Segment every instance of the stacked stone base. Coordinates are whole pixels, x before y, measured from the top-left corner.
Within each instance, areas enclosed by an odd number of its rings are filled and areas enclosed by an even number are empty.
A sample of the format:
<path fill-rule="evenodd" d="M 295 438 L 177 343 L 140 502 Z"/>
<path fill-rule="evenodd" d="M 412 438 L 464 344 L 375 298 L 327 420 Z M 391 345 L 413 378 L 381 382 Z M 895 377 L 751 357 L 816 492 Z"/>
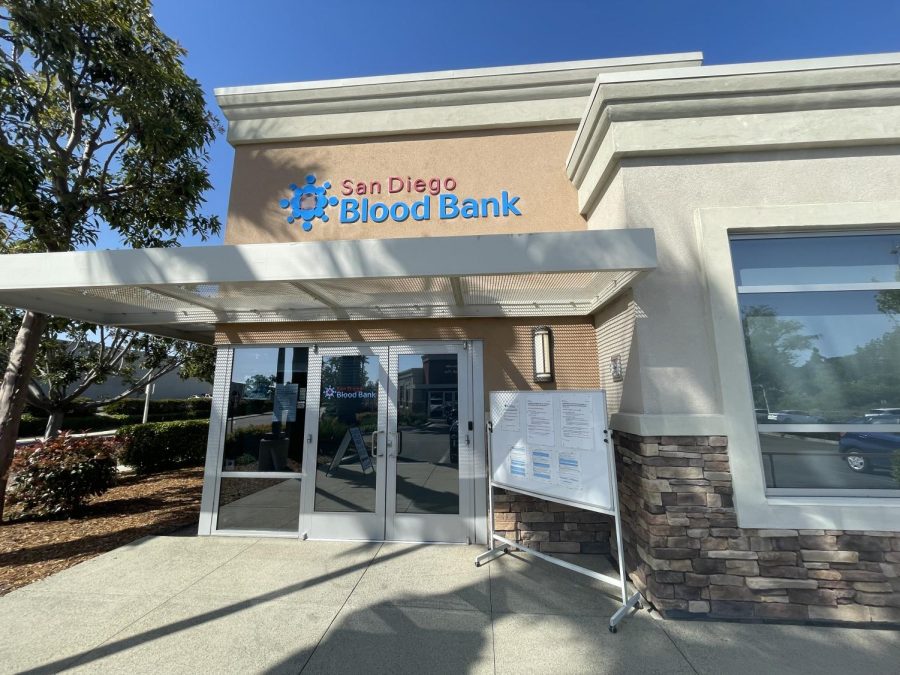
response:
<path fill-rule="evenodd" d="M 900 535 L 896 532 L 824 530 L 777 530 L 737 528 L 725 437 L 641 437 L 616 433 L 617 465 L 627 564 L 633 582 L 665 617 L 699 616 L 768 619 L 900 623 Z"/>
<path fill-rule="evenodd" d="M 732 483 L 725 437 L 639 437 L 618 432 L 615 436 L 620 500 L 627 567 L 631 580 L 663 616 L 674 618 L 698 617 L 806 621 L 869 622 L 900 624 L 900 532 L 824 530 L 739 529 L 732 497 Z M 502 536 L 546 553 L 616 554 L 611 544 L 613 520 L 601 514 L 495 489 L 495 530 Z"/>
<path fill-rule="evenodd" d="M 495 530 L 497 534 L 539 551 L 549 553 L 609 554 L 610 550 L 610 537 L 613 526 L 611 518 L 605 515 L 502 490 L 494 489 Z"/>

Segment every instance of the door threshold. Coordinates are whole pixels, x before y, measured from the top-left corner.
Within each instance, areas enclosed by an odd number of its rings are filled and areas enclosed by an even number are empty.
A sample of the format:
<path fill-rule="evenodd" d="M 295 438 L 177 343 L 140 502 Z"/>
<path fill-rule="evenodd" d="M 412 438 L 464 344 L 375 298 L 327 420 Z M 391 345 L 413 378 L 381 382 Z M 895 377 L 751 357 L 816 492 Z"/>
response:
<path fill-rule="evenodd" d="M 309 537 L 304 541 L 337 542 L 353 542 L 357 543 L 388 544 L 421 544 L 445 546 L 454 545 L 460 546 L 467 545 L 471 543 L 464 541 L 460 542 L 451 541 L 447 542 L 443 541 L 427 541 L 405 540 L 390 540 L 384 539 L 380 540 L 370 539 L 351 539 L 321 538 Z"/>

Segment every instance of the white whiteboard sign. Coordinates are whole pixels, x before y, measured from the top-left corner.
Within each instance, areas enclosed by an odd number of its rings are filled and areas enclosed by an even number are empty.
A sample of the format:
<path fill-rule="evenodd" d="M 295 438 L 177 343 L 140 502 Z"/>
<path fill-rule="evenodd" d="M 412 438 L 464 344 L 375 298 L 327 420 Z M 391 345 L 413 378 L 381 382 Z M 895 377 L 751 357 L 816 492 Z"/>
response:
<path fill-rule="evenodd" d="M 546 499 L 611 513 L 614 508 L 613 492 L 614 456 L 611 441 L 607 443 L 607 411 L 604 391 L 502 391 L 490 393 L 491 445 L 492 482 L 498 486 L 535 495 Z"/>

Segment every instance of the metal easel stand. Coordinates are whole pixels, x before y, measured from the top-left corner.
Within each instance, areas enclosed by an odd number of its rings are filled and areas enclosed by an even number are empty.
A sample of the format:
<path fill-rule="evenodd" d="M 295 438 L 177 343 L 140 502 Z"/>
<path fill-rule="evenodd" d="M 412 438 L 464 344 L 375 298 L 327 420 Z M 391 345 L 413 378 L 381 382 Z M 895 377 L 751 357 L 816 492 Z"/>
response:
<path fill-rule="evenodd" d="M 495 546 L 475 558 L 476 568 L 486 564 L 513 550 L 517 550 L 545 561 L 611 585 L 620 589 L 622 606 L 610 617 L 608 628 L 611 633 L 617 633 L 617 626 L 631 609 L 636 607 L 640 608 L 641 593 L 635 592 L 629 596 L 618 495 L 617 487 L 613 492 L 614 504 L 614 512 L 591 509 L 598 512 L 614 516 L 620 573 L 618 578 L 603 574 L 548 555 L 496 534 L 494 528 L 494 510 L 493 487 L 499 487 L 509 490 L 510 486 L 497 484 L 489 480 L 488 511 L 490 534 L 489 541 L 492 546 L 494 542 L 499 542 L 500 546 Z M 542 499 L 541 495 L 524 491 L 520 493 Z M 488 443 L 488 468 L 492 467 L 490 453 L 490 443 Z M 613 466 L 613 484 L 617 486 L 617 477 Z"/>

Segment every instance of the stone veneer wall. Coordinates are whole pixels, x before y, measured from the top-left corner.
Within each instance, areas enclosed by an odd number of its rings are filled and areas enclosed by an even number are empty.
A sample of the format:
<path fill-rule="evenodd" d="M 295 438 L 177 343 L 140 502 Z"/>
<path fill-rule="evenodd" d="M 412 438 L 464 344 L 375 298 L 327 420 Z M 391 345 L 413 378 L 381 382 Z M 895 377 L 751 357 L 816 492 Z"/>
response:
<path fill-rule="evenodd" d="M 725 437 L 639 437 L 619 432 L 615 434 L 620 499 L 627 561 L 631 580 L 666 617 L 709 616 L 720 618 L 746 618 L 864 622 L 900 622 L 900 532 L 821 530 L 778 530 L 738 528 L 732 497 L 732 484 Z"/>
<path fill-rule="evenodd" d="M 609 516 L 523 495 L 494 489 L 495 533 L 542 552 L 553 553 L 609 554 L 610 550 L 610 538 L 614 523 Z"/>

